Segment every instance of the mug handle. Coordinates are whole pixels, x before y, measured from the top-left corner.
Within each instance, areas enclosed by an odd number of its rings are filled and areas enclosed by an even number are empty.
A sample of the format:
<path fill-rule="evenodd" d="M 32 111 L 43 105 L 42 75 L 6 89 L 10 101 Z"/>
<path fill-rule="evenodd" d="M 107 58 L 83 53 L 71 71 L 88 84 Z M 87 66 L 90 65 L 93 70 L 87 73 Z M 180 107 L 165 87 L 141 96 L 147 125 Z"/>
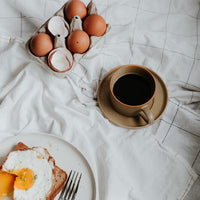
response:
<path fill-rule="evenodd" d="M 154 122 L 154 118 L 152 113 L 148 107 L 141 109 L 138 114 L 139 115 L 148 123 L 151 124 Z"/>

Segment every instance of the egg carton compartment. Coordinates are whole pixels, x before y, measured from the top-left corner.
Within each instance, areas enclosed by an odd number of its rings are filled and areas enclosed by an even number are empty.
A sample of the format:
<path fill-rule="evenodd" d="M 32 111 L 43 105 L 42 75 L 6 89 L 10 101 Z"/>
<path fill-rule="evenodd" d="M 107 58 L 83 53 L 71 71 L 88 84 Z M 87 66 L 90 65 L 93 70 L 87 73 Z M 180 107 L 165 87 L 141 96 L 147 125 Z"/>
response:
<path fill-rule="evenodd" d="M 59 62 L 62 66 L 65 62 L 72 62 L 71 66 L 69 67 L 67 71 L 59 72 L 54 70 L 54 67 L 49 63 L 48 59 L 52 58 L 51 57 L 50 53 L 51 54 L 53 55 L 57 49 L 61 49 L 62 50 L 59 45 L 63 42 L 63 41 L 59 41 L 57 42 L 58 46 L 55 46 L 56 43 L 55 40 L 59 39 L 60 35 L 58 33 L 56 37 L 48 30 L 47 26 L 50 21 L 54 16 L 58 16 L 58 18 L 62 18 L 65 22 L 69 29 L 69 33 L 68 34 L 64 39 L 64 48 L 67 51 L 69 51 L 67 47 L 67 38 L 69 37 L 70 33 L 76 30 L 82 29 L 84 28 L 80 27 L 80 23 L 76 23 L 78 24 L 71 22 L 74 20 L 76 21 L 81 20 L 81 26 L 84 19 L 82 21 L 79 16 L 75 16 L 70 23 L 66 18 L 65 13 L 65 9 L 66 5 L 72 1 L 74 0 L 72 0 L 67 2 L 51 17 L 39 28 L 33 34 L 26 43 L 26 48 L 29 54 L 33 57 L 40 63 L 42 67 L 50 73 L 60 78 L 62 78 L 66 77 L 69 70 L 73 67 L 74 63 L 81 59 L 92 47 L 94 47 L 97 42 L 102 39 L 105 35 L 110 29 L 110 25 L 106 23 L 106 29 L 105 33 L 101 36 L 89 36 L 90 40 L 89 48 L 83 53 L 77 53 L 70 52 L 72 56 L 72 57 L 68 56 L 67 61 L 64 61 L 64 57 L 63 59 L 62 56 L 59 56 Z M 38 34 L 43 33 L 48 34 L 51 38 L 53 42 L 53 48 L 47 55 L 43 56 L 35 56 L 32 52 L 30 46 L 32 38 Z M 98 14 L 97 9 L 95 5 L 92 1 L 87 5 L 85 5 L 87 9 L 87 14 L 85 18 L 90 15 L 93 14 Z M 74 59 L 76 54 L 77 54 L 81 55 L 79 59 L 78 60 Z"/>

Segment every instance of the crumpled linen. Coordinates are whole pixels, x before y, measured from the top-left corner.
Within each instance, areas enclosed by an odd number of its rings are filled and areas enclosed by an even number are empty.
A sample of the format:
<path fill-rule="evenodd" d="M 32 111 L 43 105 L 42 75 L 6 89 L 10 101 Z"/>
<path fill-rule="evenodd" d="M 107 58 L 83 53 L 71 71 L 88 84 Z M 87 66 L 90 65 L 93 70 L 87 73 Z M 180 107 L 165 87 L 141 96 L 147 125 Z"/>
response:
<path fill-rule="evenodd" d="M 194 200 L 199 199 L 198 182 L 192 190 L 192 194 L 187 194 L 200 172 L 200 157 L 199 93 L 200 81 L 198 77 L 199 68 L 198 41 L 198 18 L 199 6 L 198 1 L 163 1 L 153 0 L 150 4 L 147 0 L 118 2 L 113 0 L 105 2 L 95 1 L 99 12 L 111 26 L 111 30 L 83 56 L 77 55 L 75 64 L 68 74 L 66 78 L 62 79 L 55 77 L 44 70 L 39 63 L 26 53 L 25 42 L 10 36 L 15 31 L 6 33 L 1 31 L 0 44 L 0 119 L 1 123 L 0 130 L 0 141 L 6 140 L 7 137 L 16 135 L 22 132 L 45 132 L 61 136 L 79 149 L 88 160 L 94 173 L 97 186 L 97 200 L 117 199 L 144 200 L 148 199 L 157 200 L 189 199 Z M 161 119 L 153 125 L 147 128 L 139 130 L 130 130 L 118 127 L 109 122 L 102 114 L 96 102 L 96 94 L 99 82 L 108 71 L 117 66 L 129 63 L 142 64 L 157 72 L 166 82 L 169 92 L 169 103 L 166 111 Z M 34 24 L 33 28 L 23 37 L 27 39 L 47 19 L 63 5 L 64 1 L 48 1 L 38 0 L 31 3 L 31 10 L 29 9 L 30 3 L 25 1 L 9 0 L 11 4 L 26 17 L 22 19 Z M 6 27 L 3 22 L 1 28 Z"/>

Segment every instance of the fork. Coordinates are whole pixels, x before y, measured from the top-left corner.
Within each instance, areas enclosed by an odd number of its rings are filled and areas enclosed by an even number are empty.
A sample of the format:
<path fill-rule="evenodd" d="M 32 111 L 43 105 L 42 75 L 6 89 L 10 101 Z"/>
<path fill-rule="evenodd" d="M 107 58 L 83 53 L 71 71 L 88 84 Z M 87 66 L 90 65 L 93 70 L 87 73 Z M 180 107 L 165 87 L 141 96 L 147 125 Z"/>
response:
<path fill-rule="evenodd" d="M 82 175 L 83 174 L 75 171 L 73 173 L 72 169 L 69 174 L 69 176 L 66 183 L 63 188 L 59 198 L 58 200 L 74 200 L 76 196 L 79 186 Z"/>

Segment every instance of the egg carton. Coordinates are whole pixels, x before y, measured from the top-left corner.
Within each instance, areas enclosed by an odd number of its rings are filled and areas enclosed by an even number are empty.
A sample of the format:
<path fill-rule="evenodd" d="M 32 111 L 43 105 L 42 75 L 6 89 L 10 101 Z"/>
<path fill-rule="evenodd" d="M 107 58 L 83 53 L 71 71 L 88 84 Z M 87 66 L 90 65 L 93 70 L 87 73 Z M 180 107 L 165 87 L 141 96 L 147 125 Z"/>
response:
<path fill-rule="evenodd" d="M 31 52 L 30 47 L 30 42 L 33 36 L 34 36 L 39 33 L 46 33 L 52 37 L 49 33 L 47 29 L 47 25 L 49 21 L 53 16 L 57 16 L 61 17 L 66 21 L 64 22 L 68 23 L 65 17 L 64 10 L 67 3 L 69 3 L 70 2 L 66 2 L 56 13 L 52 16 L 39 28 L 38 28 L 28 40 L 26 43 L 26 48 L 29 54 L 40 63 L 43 68 L 48 72 L 60 78 L 65 78 L 67 75 L 69 71 L 73 66 L 75 62 L 78 62 L 81 58 L 77 60 L 75 59 L 75 55 L 78 53 L 73 54 L 73 63 L 69 70 L 64 72 L 59 72 L 55 71 L 49 66 L 48 61 L 48 56 L 49 54 L 46 55 L 41 57 L 36 56 Z M 90 45 L 89 47 L 84 53 L 80 54 L 82 58 L 92 47 L 94 47 L 97 42 L 102 39 L 105 35 L 110 29 L 110 25 L 108 24 L 106 24 L 106 31 L 103 35 L 99 37 L 95 36 L 90 36 Z M 86 6 L 88 10 L 88 5 L 91 4 L 93 4 L 94 8 L 90 9 L 90 14 L 94 14 L 93 13 L 97 14 L 97 10 L 95 5 L 92 1 Z M 75 25 L 73 30 L 69 30 L 72 31 L 81 28 L 76 25 Z M 72 27 L 70 27 L 71 24 L 68 24 L 69 26 L 69 29 L 72 29 Z M 69 35 L 68 33 L 68 35 L 65 39 L 65 45 L 66 43 L 66 40 Z M 56 38 L 53 38 L 53 42 L 55 39 Z M 66 50 L 67 49 L 66 45 L 65 46 Z M 56 49 L 54 47 L 54 49 L 52 51 Z"/>

